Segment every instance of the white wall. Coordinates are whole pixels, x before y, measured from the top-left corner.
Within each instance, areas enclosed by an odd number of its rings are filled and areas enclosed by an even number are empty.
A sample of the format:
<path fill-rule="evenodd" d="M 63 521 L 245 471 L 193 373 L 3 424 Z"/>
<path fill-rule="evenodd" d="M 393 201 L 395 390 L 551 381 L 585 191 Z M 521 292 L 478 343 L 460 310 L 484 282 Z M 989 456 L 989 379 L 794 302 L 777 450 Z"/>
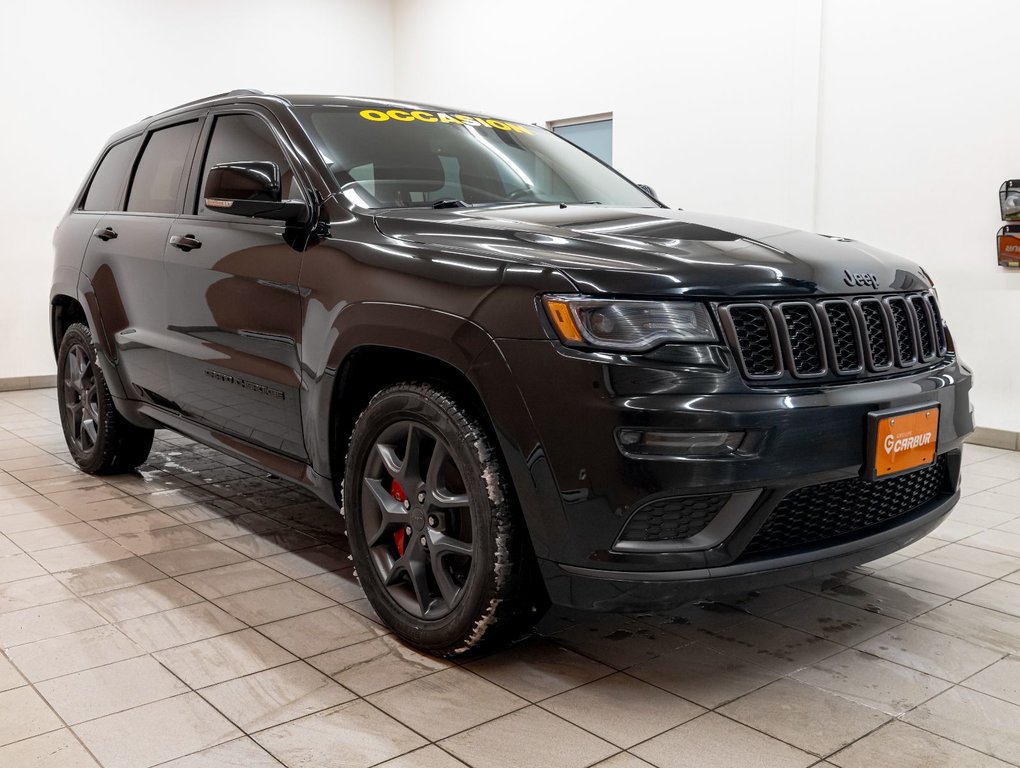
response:
<path fill-rule="evenodd" d="M 860 239 L 916 259 L 933 275 L 963 358 L 976 369 L 977 422 L 983 426 L 1020 431 L 1020 346 L 1012 336 L 1020 321 L 1020 274 L 996 266 L 994 236 L 998 226 L 997 190 L 1003 179 L 1020 177 L 1020 101 L 1015 95 L 1020 6 L 1016 0 L 731 0 L 714 3 L 697 0 L 518 0 L 510 6 L 465 0 L 395 0 L 395 82 L 399 95 L 539 121 L 610 111 L 614 113 L 614 165 L 633 179 L 653 185 L 669 205 L 773 221 Z"/>
<path fill-rule="evenodd" d="M 397 0 L 395 83 L 400 97 L 467 108 L 537 122 L 607 112 L 614 114 L 614 166 L 635 180 L 652 185 L 666 202 L 699 210 L 738 211 L 749 217 L 811 226 L 820 18 L 818 0 L 732 0 L 724 3 L 642 0 L 519 0 L 509 5 L 467 0 Z"/>
<path fill-rule="evenodd" d="M 0 252 L 0 378 L 46 375 L 55 371 L 48 333 L 48 296 L 52 267 L 52 232 L 108 136 L 146 116 L 187 101 L 236 88 L 251 87 L 269 92 L 390 94 L 392 90 L 392 5 L 378 0 L 244 0 L 139 2 L 135 0 L 41 0 L 0 3 L 0 96 L 4 101 L 0 126 L 4 181 L 0 186 L 0 209 L 3 213 L 4 231 Z"/>
<path fill-rule="evenodd" d="M 0 254 L 0 378 L 53 373 L 46 318 L 52 230 L 105 138 L 118 128 L 170 105 L 236 87 L 405 97 L 538 121 L 613 111 L 615 165 L 632 178 L 652 185 L 670 205 L 762 219 L 858 238 L 917 259 L 933 274 L 963 356 L 976 369 L 978 424 L 1020 431 L 1020 350 L 1010 334 L 1017 324 L 1020 275 L 995 266 L 996 192 L 1002 180 L 1020 176 L 1020 99 L 1013 97 L 1020 4 L 1013 0 L 731 0 L 713 3 L 706 0 L 517 0 L 512 4 L 466 0 L 241 0 L 156 2 L 53 0 L 0 5 L 0 92 L 8 100 L 0 130 L 9 182 L 0 186 L 0 206 L 10 223 Z"/>
<path fill-rule="evenodd" d="M 1020 342 L 1020 271 L 997 267 L 995 234 L 1000 224 L 997 191 L 1003 180 L 1020 177 L 1020 101 L 1016 94 L 1020 5 L 1016 0 L 971 0 L 951 2 L 926 0 L 827 0 L 824 13 L 818 176 L 817 226 L 823 231 L 855 237 L 915 259 L 933 276 L 961 355 L 975 370 L 976 421 L 981 426 L 1020 431 Z"/>

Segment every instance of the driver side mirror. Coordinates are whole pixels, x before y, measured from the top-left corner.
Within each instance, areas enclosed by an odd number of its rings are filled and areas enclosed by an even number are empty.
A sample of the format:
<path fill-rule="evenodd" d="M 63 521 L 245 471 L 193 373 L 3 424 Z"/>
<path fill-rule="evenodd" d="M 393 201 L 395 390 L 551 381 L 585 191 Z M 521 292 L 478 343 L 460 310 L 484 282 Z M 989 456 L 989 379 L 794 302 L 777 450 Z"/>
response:
<path fill-rule="evenodd" d="M 209 172 L 203 197 L 205 205 L 209 209 L 228 214 L 257 218 L 277 219 L 297 223 L 305 223 L 308 219 L 308 206 L 302 200 L 282 200 L 280 173 L 276 163 L 268 161 L 243 161 L 213 165 Z"/>

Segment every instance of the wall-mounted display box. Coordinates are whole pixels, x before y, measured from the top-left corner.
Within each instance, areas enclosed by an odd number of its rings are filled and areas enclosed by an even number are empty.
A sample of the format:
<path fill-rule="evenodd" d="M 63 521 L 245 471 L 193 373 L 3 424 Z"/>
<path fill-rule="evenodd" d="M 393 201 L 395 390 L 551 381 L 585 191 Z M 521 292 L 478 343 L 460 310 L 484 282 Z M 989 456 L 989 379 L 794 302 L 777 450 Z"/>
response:
<path fill-rule="evenodd" d="M 997 255 L 999 267 L 1020 268 L 1020 224 L 1006 224 L 997 233 Z M 1020 180 L 1007 180 L 1000 186 L 999 197 L 1001 217 L 1006 222 L 1020 221 Z"/>
<path fill-rule="evenodd" d="M 999 194 L 1000 202 L 1001 218 L 1005 221 L 1020 221 L 1020 180 L 1010 180 L 1005 182 L 1001 185 Z"/>
<path fill-rule="evenodd" d="M 1006 225 L 1001 228 L 997 234 L 998 250 L 998 264 L 1001 266 L 1015 268 L 1020 267 L 1020 225 Z"/>

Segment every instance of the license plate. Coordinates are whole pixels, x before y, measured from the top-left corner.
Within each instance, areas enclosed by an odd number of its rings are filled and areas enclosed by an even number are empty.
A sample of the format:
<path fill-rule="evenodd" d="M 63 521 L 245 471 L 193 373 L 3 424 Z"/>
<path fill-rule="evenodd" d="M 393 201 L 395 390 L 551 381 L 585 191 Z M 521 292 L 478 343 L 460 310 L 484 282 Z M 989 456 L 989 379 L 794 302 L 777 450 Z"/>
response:
<path fill-rule="evenodd" d="M 937 444 L 940 412 L 938 404 L 919 408 L 900 409 L 869 414 L 869 478 L 874 480 L 901 474 L 933 463 Z"/>

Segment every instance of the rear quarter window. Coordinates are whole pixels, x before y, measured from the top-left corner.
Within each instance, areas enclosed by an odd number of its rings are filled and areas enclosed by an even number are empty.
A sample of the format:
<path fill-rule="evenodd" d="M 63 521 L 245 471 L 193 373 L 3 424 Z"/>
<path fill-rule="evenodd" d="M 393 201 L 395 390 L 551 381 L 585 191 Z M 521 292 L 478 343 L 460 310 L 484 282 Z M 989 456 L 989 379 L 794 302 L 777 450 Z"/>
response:
<path fill-rule="evenodd" d="M 124 189 L 142 137 L 137 136 L 114 145 L 109 148 L 103 157 L 90 183 L 81 207 L 85 211 L 113 211 L 121 209 Z"/>

